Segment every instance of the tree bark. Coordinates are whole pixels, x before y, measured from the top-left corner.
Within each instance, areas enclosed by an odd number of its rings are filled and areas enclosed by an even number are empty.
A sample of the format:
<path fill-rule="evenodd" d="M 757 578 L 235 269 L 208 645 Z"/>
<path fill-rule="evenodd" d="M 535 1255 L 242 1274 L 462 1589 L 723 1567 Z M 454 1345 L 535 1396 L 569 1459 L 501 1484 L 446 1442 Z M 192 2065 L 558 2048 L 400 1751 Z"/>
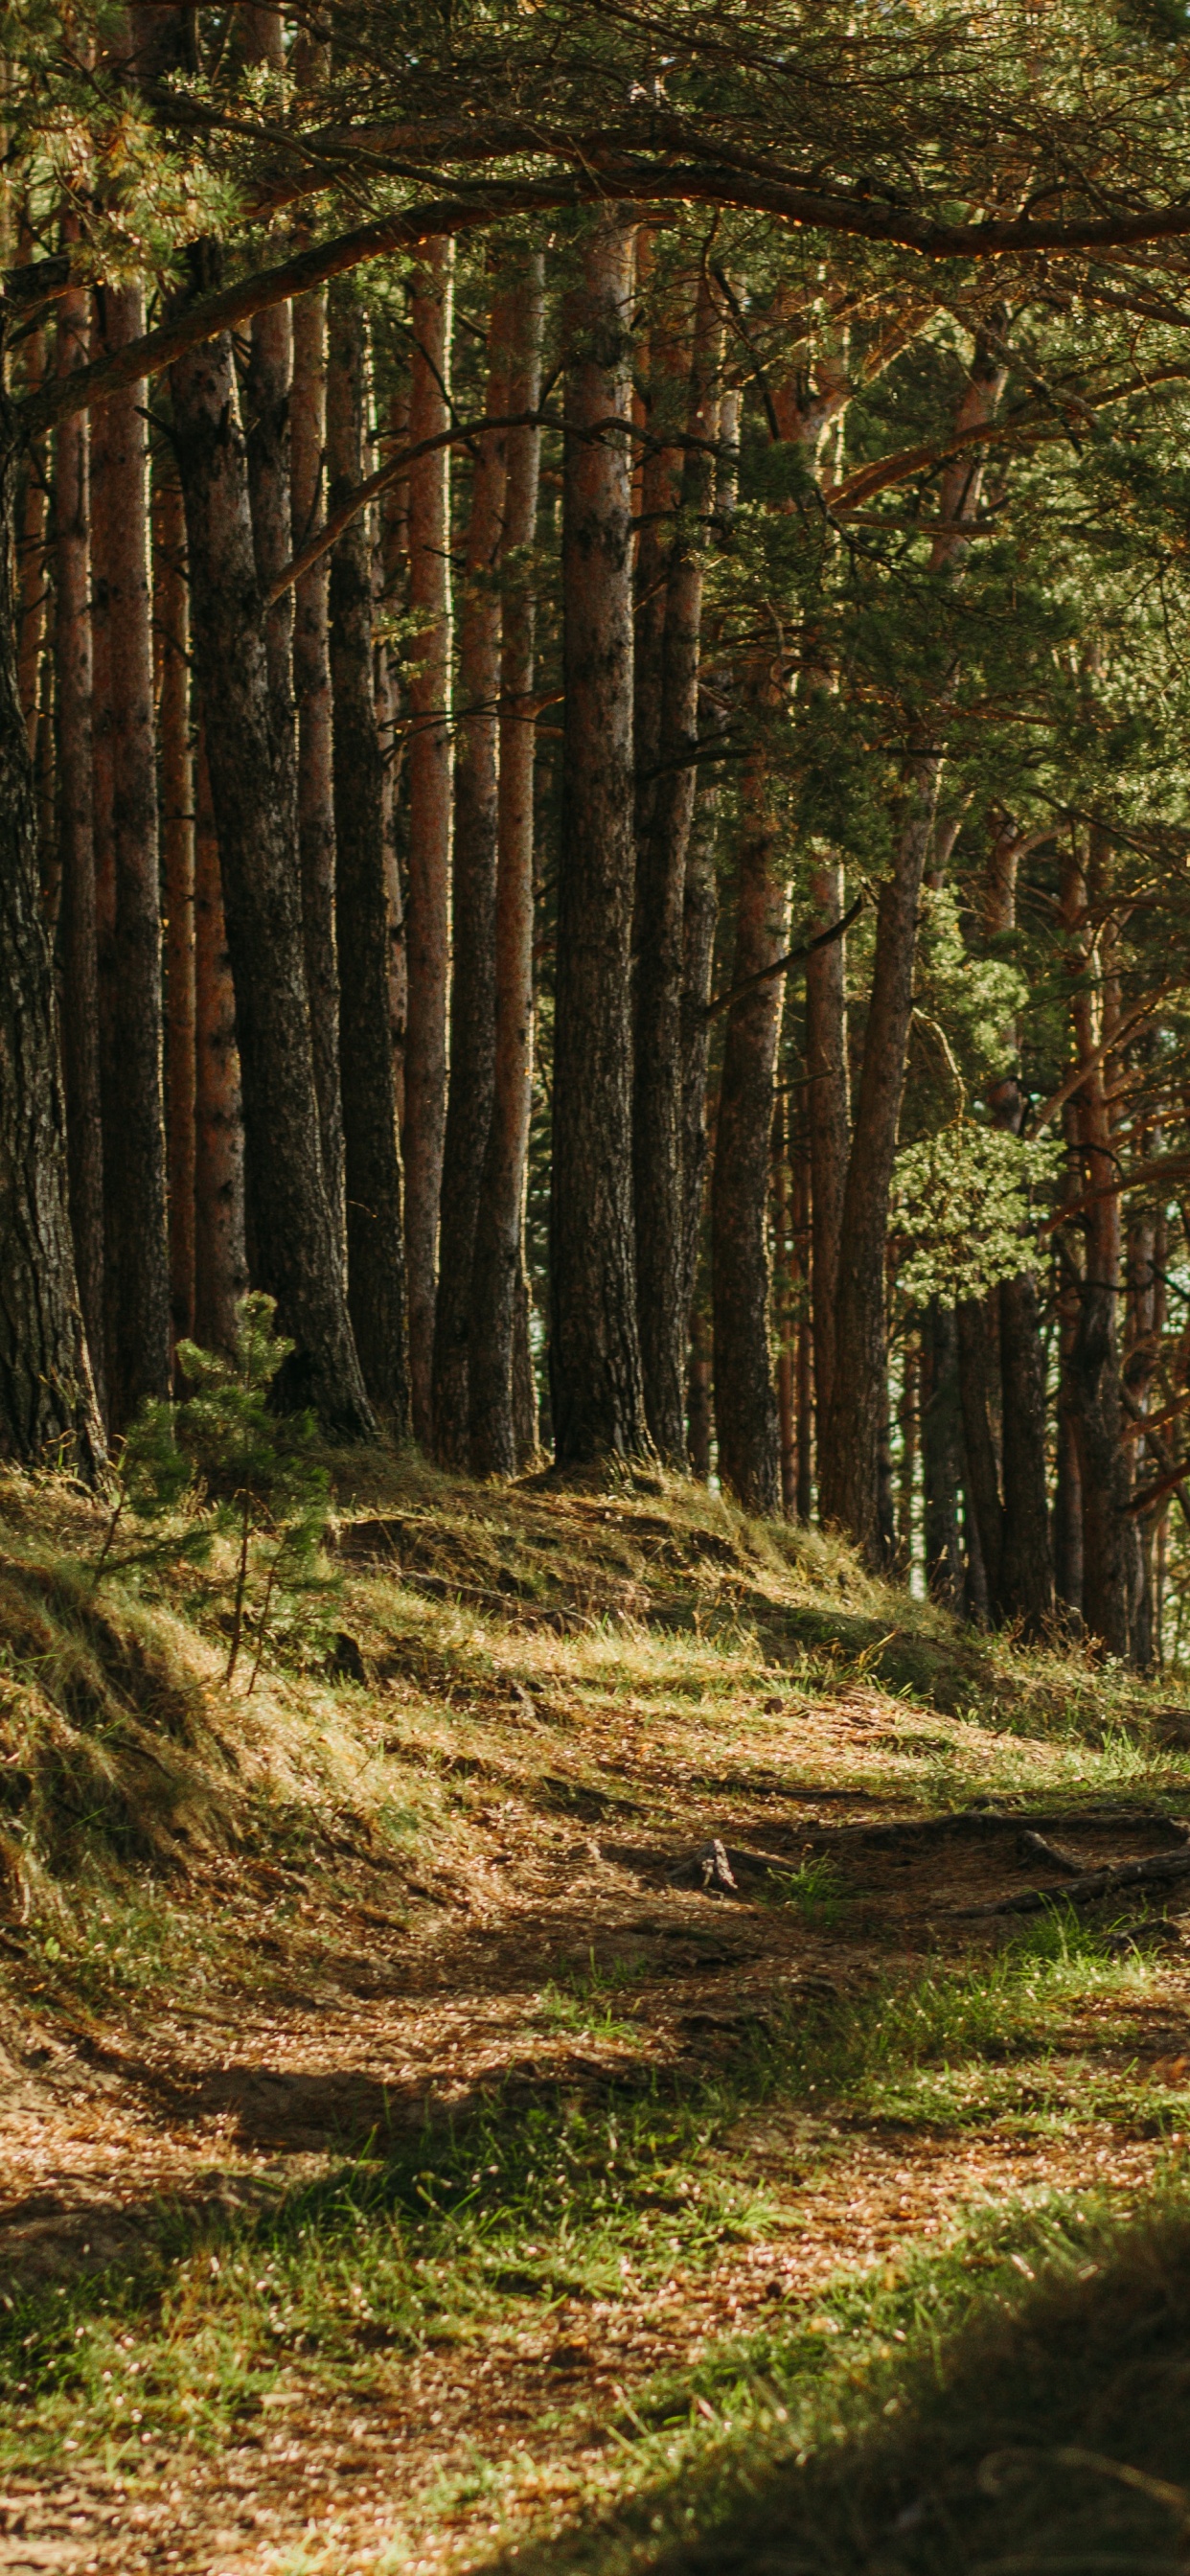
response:
<path fill-rule="evenodd" d="M 536 576 L 531 557 L 537 526 L 540 431 L 529 425 L 508 434 L 505 503 L 505 571 L 500 676 L 494 1091 L 476 1223 L 469 1352 L 469 1457 L 475 1473 L 509 1475 L 524 1462 L 524 1423 L 518 1440 L 514 1399 L 514 1353 L 518 1304 L 529 1305 L 524 1256 L 524 1213 L 533 1069 L 534 1005 L 533 977 L 535 720 L 532 702 L 535 662 Z M 539 407 L 544 309 L 544 261 L 540 252 L 530 252 L 524 262 L 510 333 L 508 409 L 514 413 Z"/>
<path fill-rule="evenodd" d="M 657 686 L 655 776 L 640 775 L 642 706 L 637 687 L 638 812 L 634 1037 L 633 1160 L 638 1309 L 647 1419 L 655 1445 L 668 1463 L 685 1465 L 684 1382 L 689 1309 L 686 1290 L 682 1017 L 685 879 L 695 801 L 703 567 L 714 481 L 713 457 L 706 446 L 689 447 L 680 479 L 681 525 L 670 529 Z M 686 398 L 686 428 L 692 440 L 712 440 L 717 422 L 721 328 L 706 276 L 700 280 Z M 646 510 L 652 485 L 645 466 Z"/>
<path fill-rule="evenodd" d="M 98 1040 L 102 1134 L 104 1307 L 101 1370 L 107 1426 L 111 1431 L 116 1328 L 119 1289 L 115 1183 L 120 1105 L 116 1065 L 116 896 L 114 818 L 114 744 L 111 699 L 111 615 L 108 573 L 109 530 L 116 499 L 109 467 L 113 420 L 109 404 L 95 406 L 89 421 L 92 689 L 92 807 L 98 988 Z M 90 352 L 93 361 L 105 353 L 102 297 L 94 299 Z"/>
<path fill-rule="evenodd" d="M 359 512 L 338 540 L 330 561 L 330 646 L 334 717 L 334 810 L 340 991 L 340 1073 L 345 1150 L 349 1310 L 366 1386 L 400 1440 L 409 1434 L 409 1400 L 400 1165 L 388 999 L 388 921 L 384 866 L 383 784 L 374 699 L 371 542 L 367 515 Z M 348 286 L 331 293 L 327 415 L 329 506 L 333 510 L 363 478 L 365 468 L 366 346 L 363 311 Z"/>
<path fill-rule="evenodd" d="M 920 1424 L 924 1477 L 926 1572 L 930 1597 L 957 1615 L 964 1609 L 965 1572 L 958 1507 L 963 1478 L 962 1427 L 955 1314 L 934 1296 L 923 1314 Z"/>
<path fill-rule="evenodd" d="M 1129 1654 L 1129 1601 L 1126 1506 L 1128 1467 L 1121 1442 L 1122 1419 L 1117 1314 L 1121 1274 L 1120 1198 L 1117 1191 L 1105 1191 L 1092 1202 L 1084 1220 L 1085 1261 L 1070 1366 L 1083 1505 L 1083 1617 L 1086 1630 L 1122 1661 Z M 1104 977 L 1102 1033 L 1098 1028 L 1085 970 L 1073 998 L 1073 1021 L 1078 1057 L 1090 1067 L 1078 1098 L 1083 1187 L 1100 1188 L 1118 1173 L 1118 1159 L 1113 1150 L 1109 1096 L 1112 1085 L 1110 1059 L 1094 1062 L 1099 1034 L 1106 1036 L 1118 1014 L 1118 989 L 1109 970 Z M 1069 876 L 1063 909 L 1068 918 L 1078 893 Z M 1101 881 L 1107 863 L 1096 845 L 1091 863 Z M 1074 925 L 1079 934 L 1085 909 L 1085 894 Z M 1103 950 L 1110 948 L 1110 925 L 1103 935 Z"/>
<path fill-rule="evenodd" d="M 998 1601 L 1001 1617 L 1020 1622 L 1026 1638 L 1043 1637 L 1052 1618 L 1054 1603 L 1053 1565 L 1046 1486 L 1046 1406 L 1044 1354 L 1038 1317 L 1036 1284 L 1030 1273 L 1000 1283 L 999 1295 L 1004 1511 Z"/>
<path fill-rule="evenodd" d="M 100 1089 L 98 973 L 92 773 L 92 663 L 89 588 L 89 445 L 86 415 L 77 415 L 60 425 L 55 442 L 55 571 L 57 595 L 56 637 L 61 898 L 62 1046 L 66 1100 L 69 1200 L 78 1289 L 99 1411 L 105 1412 L 103 1132 Z M 57 307 L 57 367 L 64 374 L 87 361 L 90 296 L 76 288 Z"/>
<path fill-rule="evenodd" d="M 175 425 L 186 508 L 195 661 L 203 708 L 236 1002 L 252 1239 L 261 1285 L 277 1299 L 279 1325 L 298 1346 L 284 1372 L 282 1393 L 313 1404 L 329 1429 L 347 1438 L 374 1436 L 375 1428 L 348 1319 L 339 1246 L 324 1184 L 301 919 L 296 834 L 273 733 L 262 605 L 254 560 L 246 465 L 229 337 L 222 335 L 177 361 L 171 372 Z"/>
<path fill-rule="evenodd" d="M 806 972 L 806 1041 L 807 1105 L 812 1187 L 812 1293 L 816 1403 L 819 1422 L 827 1423 L 835 1382 L 835 1319 L 839 1285 L 844 1199 L 850 1143 L 850 1111 L 845 992 L 845 940 L 840 938 L 808 958 Z M 825 930 L 841 918 L 844 907 L 844 873 L 839 862 L 829 858 L 812 870 L 810 888 L 816 928 Z"/>
<path fill-rule="evenodd" d="M 328 624 L 328 560 L 324 556 L 294 586 L 292 655 L 297 721 L 297 805 L 303 942 L 324 1181 L 334 1232 L 346 1262 L 346 1225 L 343 1133 L 339 1067 L 339 974 L 335 909 L 335 853 L 333 779 L 333 733 Z M 290 408 L 291 542 L 295 551 L 317 532 L 325 517 L 327 295 L 321 290 L 298 300 L 293 309 L 293 369 Z"/>
<path fill-rule="evenodd" d="M 775 1062 L 784 999 L 782 978 L 773 977 L 744 993 L 728 1012 L 717 1118 L 711 1217 L 714 1378 L 720 1476 L 747 1511 L 776 1515 L 781 1501 L 778 1417 L 769 1346 L 768 1178 Z M 743 984 L 775 962 L 788 943 L 789 897 L 776 863 L 776 823 L 770 806 L 767 756 L 761 739 L 750 756 L 742 791 L 744 812 L 739 858 L 732 985 Z M 777 691 L 767 673 L 752 682 L 760 725 Z"/>
<path fill-rule="evenodd" d="M 195 1188 L 196 1048 L 194 927 L 194 793 L 188 681 L 188 601 L 183 500 L 176 474 L 165 464 L 154 476 L 154 608 L 156 647 L 160 676 L 158 699 L 165 906 L 167 1158 L 171 1321 L 174 1340 L 193 1337 L 195 1294 Z"/>
<path fill-rule="evenodd" d="M 108 1140 L 115 1148 L 107 1173 L 115 1214 L 118 1288 L 110 1397 L 114 1422 L 129 1423 L 144 1398 L 169 1396 L 172 1374 L 163 1077 L 162 951 L 151 610 L 147 538 L 149 526 L 148 455 L 140 389 L 132 386 L 110 399 L 106 438 L 107 516 L 106 563 L 115 886 L 115 961 L 114 1049 L 118 1104 Z M 114 349 L 140 336 L 144 323 L 143 293 L 138 286 L 106 293 L 107 344 Z"/>
<path fill-rule="evenodd" d="M 39 439 L 24 449 L 19 490 L 19 532 L 17 546 L 18 603 L 18 686 L 31 758 L 37 761 L 41 708 L 40 681 L 45 634 L 48 571 L 46 541 L 49 490 L 45 446 Z M 44 381 L 48 344 L 44 326 L 39 320 L 20 345 L 22 392 L 32 395 Z M 27 224 L 21 222 L 21 260 L 32 259 L 33 243 Z"/>
<path fill-rule="evenodd" d="M 960 1301 L 956 1317 L 967 1504 L 977 1531 L 990 1617 L 999 1618 L 1004 1544 L 1004 1515 L 993 1425 L 994 1392 L 993 1384 L 998 1345 L 992 1299 Z"/>
<path fill-rule="evenodd" d="M 64 1096 L 60 1070 L 53 969 L 40 900 L 35 804 L 27 733 L 19 695 L 13 622 L 15 427 L 7 398 L 0 394 L 0 1236 L 5 1250 L 0 1272 L 0 1452 L 38 1466 L 66 1455 L 79 1473 L 93 1475 L 103 1462 L 104 1446 L 78 1298 L 69 1215 Z"/>
<path fill-rule="evenodd" d="M 437 1249 L 446 1105 L 451 825 L 451 659 L 449 450 L 443 447 L 414 461 L 410 470 L 410 613 L 415 629 L 411 646 L 409 769 L 410 829 L 407 929 L 408 985 L 405 1074 L 405 1211 L 413 1436 L 427 1449 L 432 1445 L 432 1375 Z M 454 244 L 444 240 L 428 244 L 412 293 L 411 445 L 441 435 L 448 426 Z"/>
<path fill-rule="evenodd" d="M 238 1304 L 249 1286 L 244 1246 L 244 1159 L 239 1057 L 236 1044 L 234 993 L 223 908 L 219 858 L 205 743 L 200 729 L 195 767 L 196 815 L 195 890 L 195 976 L 196 990 L 195 1337 L 201 1347 L 234 1351 Z"/>
<path fill-rule="evenodd" d="M 632 1214 L 629 978 L 634 886 L 633 642 L 628 438 L 604 424 L 629 421 L 629 308 L 632 232 L 626 217 L 611 207 L 592 220 L 580 238 L 581 279 L 566 304 L 567 365 L 563 527 L 564 786 L 559 872 L 550 1233 L 551 1269 L 550 1379 L 556 1458 L 560 1467 L 650 1452 L 638 1332 Z"/>
<path fill-rule="evenodd" d="M 504 531 L 507 432 L 490 431 L 479 441 L 474 466 L 460 619 L 452 864 L 453 959 L 448 1100 L 444 1143 L 438 1279 L 433 1350 L 433 1419 L 435 1455 L 443 1465 L 464 1466 L 469 1456 L 469 1367 L 473 1268 L 479 1200 L 494 1098 L 495 1064 L 498 795 L 498 702 L 500 683 L 501 607 L 497 584 Z M 486 411 L 497 418 L 507 411 L 512 300 L 495 280 L 490 317 Z"/>

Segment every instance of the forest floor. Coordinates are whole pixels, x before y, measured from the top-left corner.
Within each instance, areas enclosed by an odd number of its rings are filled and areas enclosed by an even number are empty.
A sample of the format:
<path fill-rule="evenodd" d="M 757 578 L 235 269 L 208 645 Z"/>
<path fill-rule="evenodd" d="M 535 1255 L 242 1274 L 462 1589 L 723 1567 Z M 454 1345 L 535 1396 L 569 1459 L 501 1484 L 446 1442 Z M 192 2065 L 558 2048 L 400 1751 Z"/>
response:
<path fill-rule="evenodd" d="M 481 1489 L 405 1465 L 340 1466 L 336 1590 L 251 1696 L 220 1684 L 227 1597 L 222 1570 L 126 1573 L 96 1591 L 97 1507 L 51 1480 L 0 1485 L 0 1804 L 8 1893 L 0 1918 L 0 2569 L 315 2576 L 407 2571 L 749 2568 L 758 2576 L 1186 2570 L 1190 2551 L 1190 1905 L 1190 1726 L 1162 1695 L 1076 1657 L 969 1638 L 813 1537 L 749 1525 L 712 1497 L 641 1478 L 605 1490 Z M 1098 1868 L 1147 1859 L 1169 1870 L 1086 1903 L 988 1910 Z M 703 1884 L 716 1838 L 736 1885 Z"/>

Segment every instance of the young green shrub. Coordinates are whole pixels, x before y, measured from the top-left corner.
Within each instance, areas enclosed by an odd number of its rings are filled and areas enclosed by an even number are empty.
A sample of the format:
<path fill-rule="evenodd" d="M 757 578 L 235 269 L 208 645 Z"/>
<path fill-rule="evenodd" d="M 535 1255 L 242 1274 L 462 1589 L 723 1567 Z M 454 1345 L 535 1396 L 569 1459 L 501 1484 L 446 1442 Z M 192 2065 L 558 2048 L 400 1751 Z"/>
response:
<path fill-rule="evenodd" d="M 231 1538 L 235 1550 L 229 1650 L 224 1679 L 230 1685 L 243 1649 L 253 1650 L 248 1693 L 255 1687 L 266 1640 L 283 1600 L 327 1589 L 317 1564 L 328 1515 L 329 1477 L 313 1453 L 317 1429 L 310 1413 L 274 1413 L 268 1403 L 274 1379 L 294 1346 L 274 1332 L 274 1300 L 255 1292 L 238 1305 L 235 1350 L 230 1356 L 183 1341 L 178 1346 L 179 1365 L 194 1392 L 178 1405 L 154 1401 L 144 1405 L 123 1446 L 113 1509 L 94 1576 L 96 1586 L 109 1567 L 203 1559 L 219 1535 Z M 143 1525 L 172 1523 L 157 1539 L 115 1559 L 113 1542 L 127 1514 Z"/>

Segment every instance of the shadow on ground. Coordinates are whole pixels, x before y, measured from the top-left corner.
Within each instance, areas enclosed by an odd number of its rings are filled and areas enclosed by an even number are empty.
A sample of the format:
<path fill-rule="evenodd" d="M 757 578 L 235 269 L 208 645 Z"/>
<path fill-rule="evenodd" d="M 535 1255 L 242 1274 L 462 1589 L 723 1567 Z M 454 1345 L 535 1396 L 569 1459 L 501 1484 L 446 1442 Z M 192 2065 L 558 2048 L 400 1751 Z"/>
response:
<path fill-rule="evenodd" d="M 646 2567 L 660 2576 L 948 2576 L 1183 2576 L 1190 2565 L 1190 2221 L 1184 2213 L 1151 2220 L 1093 2246 L 1072 2275 L 1022 2287 L 1019 2302 L 988 2295 L 953 2340 L 937 2348 L 924 2321 L 906 2363 L 888 2364 L 862 2394 L 853 2390 L 835 2423 L 819 2423 L 816 2447 L 779 2460 L 755 2438 L 725 2447 L 692 2477 L 648 2490 L 608 2518 L 587 2522 L 558 2541 L 514 2553 L 517 2576 L 623 2576 Z M 496 2558 L 488 2576 L 513 2562 Z"/>

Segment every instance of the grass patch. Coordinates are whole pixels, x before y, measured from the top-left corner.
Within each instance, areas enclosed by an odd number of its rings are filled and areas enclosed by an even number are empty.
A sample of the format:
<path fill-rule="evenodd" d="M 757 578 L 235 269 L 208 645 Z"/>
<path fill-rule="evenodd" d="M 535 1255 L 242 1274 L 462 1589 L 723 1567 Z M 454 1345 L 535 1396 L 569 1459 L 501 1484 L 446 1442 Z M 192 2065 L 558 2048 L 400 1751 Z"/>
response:
<path fill-rule="evenodd" d="M 1184 2403 L 1190 2370 L 1190 2193 L 1181 2173 L 1171 2177 L 1142 2223 L 1127 2224 L 1087 2195 L 1052 2197 L 1040 2206 L 982 2213 L 946 2246 L 828 2284 L 810 2311 L 712 2353 L 692 2371 L 637 2391 L 620 2425 L 614 2515 L 590 2510 L 568 2534 L 516 2554 L 519 2569 L 627 2576 L 630 2569 L 747 2570 L 758 2576 L 994 2576 L 1172 2575 L 1184 2569 L 1190 2513 Z"/>

